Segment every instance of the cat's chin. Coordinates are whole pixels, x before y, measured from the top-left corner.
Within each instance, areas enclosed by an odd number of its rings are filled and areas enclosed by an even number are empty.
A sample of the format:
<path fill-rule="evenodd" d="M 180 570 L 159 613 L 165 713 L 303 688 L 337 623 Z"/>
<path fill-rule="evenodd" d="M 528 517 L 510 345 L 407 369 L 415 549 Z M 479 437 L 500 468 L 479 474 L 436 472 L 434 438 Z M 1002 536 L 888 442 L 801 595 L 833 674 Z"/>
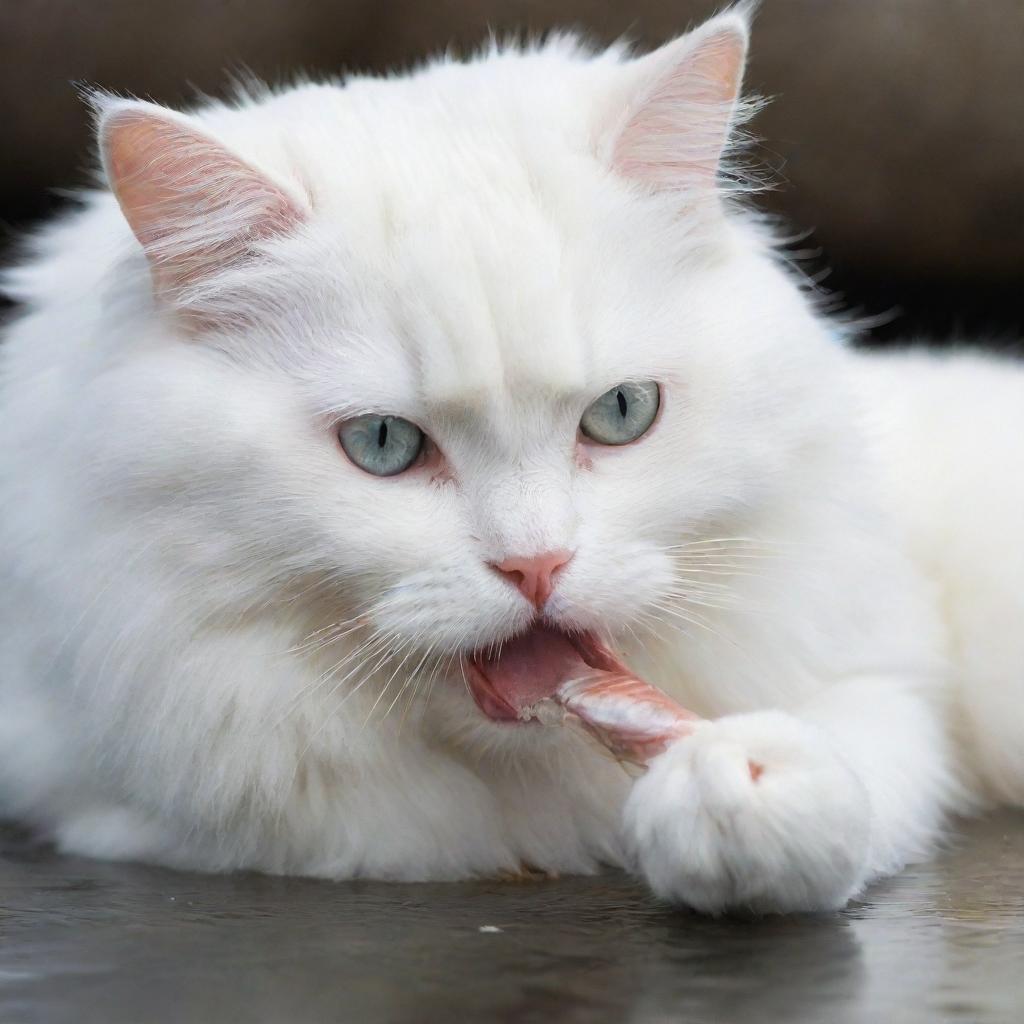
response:
<path fill-rule="evenodd" d="M 537 623 L 523 633 L 499 645 L 478 650 L 465 659 L 466 678 L 479 710 L 491 721 L 511 724 L 524 722 L 529 716 L 526 712 L 542 700 L 552 697 L 567 681 L 587 675 L 593 670 L 629 673 L 627 669 L 603 641 L 591 632 L 568 632 L 551 625 Z"/>

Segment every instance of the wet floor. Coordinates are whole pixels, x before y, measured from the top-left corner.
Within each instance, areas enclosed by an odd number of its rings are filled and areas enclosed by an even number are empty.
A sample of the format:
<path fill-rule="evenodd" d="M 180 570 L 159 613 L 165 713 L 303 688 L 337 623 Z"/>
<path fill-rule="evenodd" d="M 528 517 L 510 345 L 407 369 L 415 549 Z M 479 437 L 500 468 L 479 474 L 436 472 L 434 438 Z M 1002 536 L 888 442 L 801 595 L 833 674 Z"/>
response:
<path fill-rule="evenodd" d="M 1024 814 L 1004 814 L 961 826 L 955 844 L 940 858 L 879 886 L 842 914 L 756 921 L 710 920 L 662 907 L 624 876 L 510 883 L 399 885 L 360 882 L 343 884 L 243 875 L 211 877 L 59 857 L 13 830 L 0 831 L 0 1023 L 5 1024 L 163 1024 L 167 1022 L 301 1024 L 308 1022 L 621 1021 L 642 1024 L 676 1021 L 739 1024 L 747 1022 L 972 1022 L 1024 1022 Z"/>

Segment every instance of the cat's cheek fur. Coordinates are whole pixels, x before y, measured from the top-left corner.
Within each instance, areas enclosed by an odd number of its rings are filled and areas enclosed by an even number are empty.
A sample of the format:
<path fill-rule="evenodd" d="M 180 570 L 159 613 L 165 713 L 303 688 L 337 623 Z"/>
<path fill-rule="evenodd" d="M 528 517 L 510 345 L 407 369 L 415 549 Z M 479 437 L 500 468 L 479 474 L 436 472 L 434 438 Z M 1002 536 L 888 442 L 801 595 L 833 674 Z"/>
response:
<path fill-rule="evenodd" d="M 637 781 L 624 811 L 624 828 L 633 866 L 659 897 L 712 914 L 734 911 L 764 913 L 831 910 L 840 908 L 867 882 L 871 808 L 867 791 L 853 771 L 834 750 L 826 735 L 782 712 L 756 712 L 702 724 L 692 736 L 679 741 L 654 760 L 646 775 Z"/>

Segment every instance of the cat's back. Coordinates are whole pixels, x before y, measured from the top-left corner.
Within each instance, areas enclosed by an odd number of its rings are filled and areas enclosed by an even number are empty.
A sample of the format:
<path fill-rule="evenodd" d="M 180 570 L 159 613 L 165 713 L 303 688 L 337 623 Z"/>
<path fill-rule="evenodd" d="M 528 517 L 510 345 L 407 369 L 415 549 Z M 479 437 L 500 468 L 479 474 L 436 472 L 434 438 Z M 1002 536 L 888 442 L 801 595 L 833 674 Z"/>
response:
<path fill-rule="evenodd" d="M 961 675 L 955 725 L 969 748 L 969 762 L 989 793 L 1015 800 L 1023 799 L 1024 755 L 1018 740 L 1024 727 L 1024 549 L 1020 531 L 1024 520 L 1024 361 L 962 350 L 940 355 L 922 349 L 856 357 L 855 371 L 869 419 L 891 506 L 902 525 L 908 546 L 938 587 L 954 663 Z"/>
<path fill-rule="evenodd" d="M 919 527 L 925 531 L 929 522 L 939 529 L 941 517 L 934 516 L 937 508 L 977 510 L 979 502 L 987 506 L 986 513 L 994 521 L 1005 511 L 1024 509 L 1024 360 L 964 349 L 947 352 L 912 349 L 880 353 L 857 353 L 853 360 L 854 375 L 871 434 L 878 442 L 878 450 L 904 507 L 920 514 Z"/>

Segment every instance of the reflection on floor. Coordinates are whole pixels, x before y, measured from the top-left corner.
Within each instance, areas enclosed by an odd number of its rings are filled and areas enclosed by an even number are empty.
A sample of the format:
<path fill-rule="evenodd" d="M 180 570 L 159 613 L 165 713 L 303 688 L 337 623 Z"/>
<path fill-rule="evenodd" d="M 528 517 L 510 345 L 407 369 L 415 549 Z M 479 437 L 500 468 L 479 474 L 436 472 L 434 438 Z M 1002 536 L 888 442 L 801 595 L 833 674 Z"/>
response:
<path fill-rule="evenodd" d="M 395 885 L 362 882 L 343 884 L 244 875 L 211 877 L 59 857 L 13 830 L 0 831 L 0 1021 L 93 1024 L 265 1022 L 272 1024 L 319 1022 L 599 1021 L 803 1022 L 811 1023 L 963 1021 L 978 1024 L 1024 1021 L 1024 815 L 1007 813 L 962 825 L 946 854 L 872 890 L 865 899 L 841 914 L 787 919 L 713 921 L 663 907 L 623 876 L 514 883 Z"/>

